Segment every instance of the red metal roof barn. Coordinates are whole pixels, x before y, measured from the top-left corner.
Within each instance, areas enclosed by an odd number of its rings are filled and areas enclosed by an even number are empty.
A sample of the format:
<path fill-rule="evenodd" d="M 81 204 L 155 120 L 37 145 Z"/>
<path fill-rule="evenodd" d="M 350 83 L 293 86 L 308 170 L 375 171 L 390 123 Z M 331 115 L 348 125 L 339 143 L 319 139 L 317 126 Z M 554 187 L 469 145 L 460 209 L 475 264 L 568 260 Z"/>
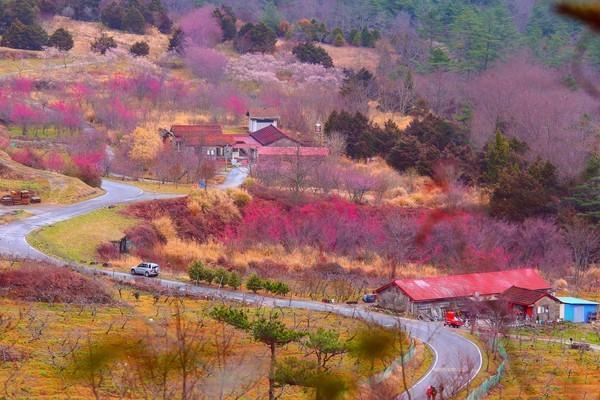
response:
<path fill-rule="evenodd" d="M 541 276 L 538 270 L 529 268 L 511 270 L 421 278 L 403 279 L 395 280 L 377 289 L 379 304 L 383 307 L 401 311 L 406 311 L 414 313 L 427 312 L 434 310 L 444 310 L 459 306 L 469 299 L 478 296 L 482 298 L 495 298 L 508 289 L 513 286 L 531 290 L 550 291 L 552 286 Z"/>

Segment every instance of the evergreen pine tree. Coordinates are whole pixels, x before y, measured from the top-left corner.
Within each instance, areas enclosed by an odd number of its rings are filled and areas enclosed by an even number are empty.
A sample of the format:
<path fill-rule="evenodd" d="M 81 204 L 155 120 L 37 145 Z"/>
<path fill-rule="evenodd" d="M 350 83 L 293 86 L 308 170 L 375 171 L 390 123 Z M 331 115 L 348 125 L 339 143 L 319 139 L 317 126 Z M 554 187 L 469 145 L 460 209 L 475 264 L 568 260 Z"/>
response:
<path fill-rule="evenodd" d="M 108 36 L 105 34 L 103 34 L 91 43 L 91 51 L 104 55 L 109 49 L 116 48 L 117 46 L 116 42 L 112 36 Z"/>
<path fill-rule="evenodd" d="M 124 9 L 120 4 L 115 1 L 113 1 L 102 10 L 100 18 L 102 23 L 108 27 L 114 29 L 124 29 L 123 25 L 124 21 Z"/>
<path fill-rule="evenodd" d="M 360 41 L 360 45 L 364 47 L 374 47 L 375 41 L 375 40 L 372 34 L 369 30 L 368 28 L 363 28 L 360 35 L 361 36 Z"/>
<path fill-rule="evenodd" d="M 262 22 L 270 29 L 275 32 L 278 30 L 279 25 L 281 21 L 281 17 L 277 8 L 273 1 L 269 1 L 265 7 L 262 17 Z"/>
<path fill-rule="evenodd" d="M 237 19 L 232 9 L 229 6 L 223 5 L 222 6 L 214 10 L 213 14 L 219 21 L 223 34 L 223 41 L 230 40 L 234 39 L 237 33 L 236 23 Z"/>
<path fill-rule="evenodd" d="M 150 49 L 148 43 L 144 41 L 138 41 L 131 46 L 129 52 L 135 56 L 147 56 L 149 53 Z"/>
<path fill-rule="evenodd" d="M 5 34 L 4 34 L 0 43 L 3 46 L 19 49 L 32 50 L 40 50 L 48 43 L 48 36 L 41 26 L 36 24 L 30 25 L 25 25 L 18 20 L 15 20 L 11 25 Z"/>
<path fill-rule="evenodd" d="M 362 41 L 361 37 L 361 33 L 358 30 L 354 29 L 350 32 L 350 43 L 354 46 L 360 46 Z"/>
<path fill-rule="evenodd" d="M 49 38 L 48 45 L 56 48 L 63 51 L 68 51 L 72 49 L 74 44 L 73 38 L 70 32 L 62 28 L 58 28 Z"/>
<path fill-rule="evenodd" d="M 450 69 L 451 64 L 451 60 L 447 54 L 442 48 L 438 47 L 430 48 L 429 54 L 428 61 L 429 66 L 432 71 L 446 71 Z"/>
<path fill-rule="evenodd" d="M 31 0 L 20 0 L 11 2 L 11 9 L 13 17 L 18 20 L 25 25 L 32 25 L 36 22 L 38 9 L 37 11 L 35 2 Z"/>
<path fill-rule="evenodd" d="M 146 24 L 146 20 L 143 15 L 139 8 L 132 5 L 132 6 L 127 7 L 123 19 L 123 29 L 130 32 L 140 34 L 144 34 Z"/>
<path fill-rule="evenodd" d="M 182 29 L 178 27 L 174 31 L 172 35 L 169 39 L 169 43 L 168 48 L 169 51 L 174 51 L 180 54 L 183 54 L 185 50 L 184 46 L 185 40 L 185 34 Z"/>

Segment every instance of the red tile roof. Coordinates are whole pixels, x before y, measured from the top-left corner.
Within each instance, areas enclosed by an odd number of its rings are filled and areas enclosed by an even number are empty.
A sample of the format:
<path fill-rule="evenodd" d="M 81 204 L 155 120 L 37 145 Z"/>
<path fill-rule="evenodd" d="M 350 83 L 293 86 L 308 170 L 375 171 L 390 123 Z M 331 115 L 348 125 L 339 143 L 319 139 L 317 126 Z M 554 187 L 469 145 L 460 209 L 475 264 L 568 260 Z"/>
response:
<path fill-rule="evenodd" d="M 236 136 L 238 135 L 234 136 L 234 137 L 236 141 L 236 146 L 242 145 L 246 145 L 244 146 L 247 147 L 257 148 L 261 146 L 255 139 L 248 135 L 246 136 Z"/>
<path fill-rule="evenodd" d="M 513 286 L 508 289 L 502 293 L 501 298 L 506 301 L 513 304 L 517 304 L 525 306 L 530 306 L 534 304 L 539 300 L 544 297 L 549 297 L 557 302 L 561 301 L 546 292 L 540 291 L 527 289 L 515 286 Z"/>
<path fill-rule="evenodd" d="M 183 138 L 177 137 L 177 140 L 181 140 L 185 146 L 223 146 L 230 145 L 232 146 L 236 143 L 235 138 L 230 135 L 218 134 L 207 134 L 203 135 L 191 136 Z"/>
<path fill-rule="evenodd" d="M 523 269 L 445 276 L 416 279 L 402 279 L 393 281 L 376 290 L 377 294 L 394 285 L 414 301 L 427 301 L 474 296 L 475 294 L 484 295 L 500 294 L 512 286 L 533 290 L 546 290 L 551 288 L 550 284 L 542 277 L 536 269 Z"/>
<path fill-rule="evenodd" d="M 198 135 L 215 134 L 222 134 L 222 127 L 218 124 L 197 124 L 195 125 L 173 125 L 171 128 L 171 132 L 177 137 L 185 137 Z"/>
<path fill-rule="evenodd" d="M 259 147 L 258 152 L 259 156 L 292 156 L 296 155 L 298 151 L 301 156 L 314 156 L 323 157 L 329 155 L 329 149 L 322 147 Z"/>
<path fill-rule="evenodd" d="M 250 134 L 250 136 L 263 146 L 267 146 L 281 139 L 288 139 L 294 142 L 298 141 L 290 137 L 277 128 L 271 125 L 265 127 Z"/>
<path fill-rule="evenodd" d="M 223 135 L 221 126 L 217 124 L 197 124 L 195 125 L 175 125 L 171 127 L 171 131 L 177 140 L 182 142 L 188 146 L 222 146 L 235 144 L 235 138 L 231 135 Z"/>

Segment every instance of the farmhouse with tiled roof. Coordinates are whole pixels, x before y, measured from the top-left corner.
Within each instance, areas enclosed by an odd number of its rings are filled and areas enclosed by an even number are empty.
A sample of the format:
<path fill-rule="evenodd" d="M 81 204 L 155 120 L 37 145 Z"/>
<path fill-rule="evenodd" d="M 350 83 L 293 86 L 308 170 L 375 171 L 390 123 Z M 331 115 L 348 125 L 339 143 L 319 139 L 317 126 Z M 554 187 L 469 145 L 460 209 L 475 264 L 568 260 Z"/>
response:
<path fill-rule="evenodd" d="M 221 126 L 217 124 L 174 125 L 168 130 L 163 129 L 160 133 L 164 143 L 171 143 L 179 152 L 186 148 L 192 148 L 200 155 L 219 160 L 249 162 L 256 162 L 261 156 L 270 158 L 298 156 L 307 157 L 323 157 L 329 154 L 328 148 L 306 146 L 293 135 L 285 132 L 278 128 L 279 117 L 274 112 L 267 109 L 248 111 L 249 123 L 249 130 L 247 135 L 234 135 L 224 133 Z"/>

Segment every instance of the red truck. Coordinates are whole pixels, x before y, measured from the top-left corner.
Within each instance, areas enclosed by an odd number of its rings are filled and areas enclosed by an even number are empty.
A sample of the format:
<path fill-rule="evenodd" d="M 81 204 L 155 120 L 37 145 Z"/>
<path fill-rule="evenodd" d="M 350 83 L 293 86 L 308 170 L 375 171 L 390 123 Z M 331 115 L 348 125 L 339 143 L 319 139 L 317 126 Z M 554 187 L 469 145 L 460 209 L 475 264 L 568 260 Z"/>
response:
<path fill-rule="evenodd" d="M 453 311 L 446 311 L 444 322 L 444 326 L 450 326 L 448 327 L 458 328 L 464 325 L 464 321 L 463 321 L 457 317 L 455 312 Z"/>

